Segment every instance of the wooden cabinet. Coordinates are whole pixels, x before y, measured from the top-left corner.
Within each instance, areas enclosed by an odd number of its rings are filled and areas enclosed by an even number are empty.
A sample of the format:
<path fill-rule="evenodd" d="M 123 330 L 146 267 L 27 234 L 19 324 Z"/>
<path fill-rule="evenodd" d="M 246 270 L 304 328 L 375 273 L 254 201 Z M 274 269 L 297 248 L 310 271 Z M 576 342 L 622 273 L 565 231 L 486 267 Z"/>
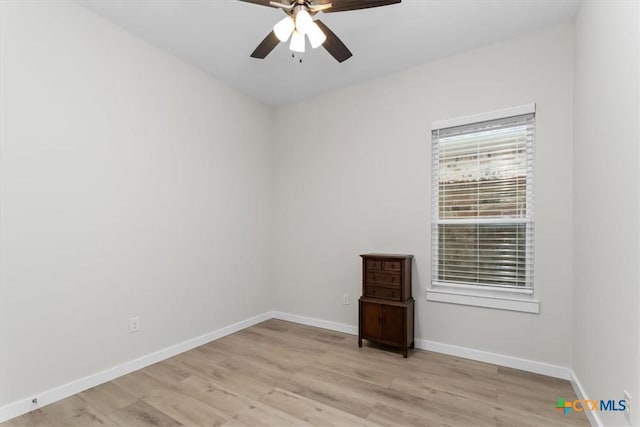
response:
<path fill-rule="evenodd" d="M 363 262 L 363 283 L 362 296 L 359 301 L 359 334 L 358 345 L 362 347 L 362 339 L 373 341 L 402 348 L 405 359 L 408 354 L 408 348 L 414 348 L 414 301 L 411 295 L 411 271 L 412 255 L 370 254 L 361 255 Z"/>

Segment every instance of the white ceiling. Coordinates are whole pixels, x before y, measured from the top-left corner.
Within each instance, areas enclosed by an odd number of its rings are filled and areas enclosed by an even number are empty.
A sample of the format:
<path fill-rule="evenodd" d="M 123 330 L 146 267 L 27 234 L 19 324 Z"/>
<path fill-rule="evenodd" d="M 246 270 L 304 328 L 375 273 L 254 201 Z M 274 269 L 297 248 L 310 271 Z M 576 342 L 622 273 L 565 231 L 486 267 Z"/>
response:
<path fill-rule="evenodd" d="M 273 24 L 285 16 L 281 10 L 233 0 L 78 0 L 82 5 L 159 47 L 208 72 L 215 77 L 270 106 L 280 106 L 355 83 L 388 74 L 446 56 L 569 20 L 575 15 L 579 0 L 403 0 L 401 4 L 363 10 L 317 15 L 320 19 L 336 33 L 352 52 L 354 56 L 342 64 L 337 63 L 322 47 L 312 50 L 308 45 L 302 64 L 292 58 L 287 45 L 281 43 L 264 61 L 248 57 L 258 43 L 271 31 Z"/>

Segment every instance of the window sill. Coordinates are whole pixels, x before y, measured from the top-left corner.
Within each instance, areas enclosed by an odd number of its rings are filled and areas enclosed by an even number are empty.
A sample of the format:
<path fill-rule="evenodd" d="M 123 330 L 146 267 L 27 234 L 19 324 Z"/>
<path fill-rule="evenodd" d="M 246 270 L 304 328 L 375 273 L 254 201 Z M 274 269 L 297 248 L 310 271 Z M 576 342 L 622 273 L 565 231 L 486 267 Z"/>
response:
<path fill-rule="evenodd" d="M 493 293 L 465 291 L 440 288 L 433 288 L 426 291 L 426 297 L 427 301 L 448 303 L 514 311 L 539 314 L 540 302 L 530 297 L 523 297 Z"/>

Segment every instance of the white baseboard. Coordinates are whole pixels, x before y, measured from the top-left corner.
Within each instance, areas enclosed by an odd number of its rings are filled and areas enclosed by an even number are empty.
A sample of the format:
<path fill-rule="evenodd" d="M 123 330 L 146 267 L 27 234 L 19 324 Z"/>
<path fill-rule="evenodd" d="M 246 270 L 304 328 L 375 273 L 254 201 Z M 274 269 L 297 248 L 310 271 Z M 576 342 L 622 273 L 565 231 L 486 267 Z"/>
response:
<path fill-rule="evenodd" d="M 292 322 L 326 329 L 345 333 L 353 335 L 358 335 L 358 327 L 356 326 L 340 323 L 319 319 L 298 315 L 276 311 L 272 312 L 273 318 Z"/>
<path fill-rule="evenodd" d="M 0 408 L 0 422 L 2 422 L 63 399 L 137 370 L 218 339 L 274 317 L 270 311 L 191 339 L 105 370 L 48 390 L 35 394 L 31 397 L 8 404 Z M 37 398 L 38 404 L 32 403 L 32 398 Z"/>
<path fill-rule="evenodd" d="M 570 369 L 565 367 L 550 364 L 526 359 L 478 350 L 449 344 L 426 340 L 416 339 L 415 344 L 417 348 L 473 360 L 516 369 L 566 380 L 570 380 Z"/>
<path fill-rule="evenodd" d="M 86 390 L 114 379 L 236 332 L 269 319 L 273 318 L 350 334 L 357 335 L 358 331 L 357 326 L 277 311 L 272 311 L 250 318 L 183 342 L 74 381 L 33 395 L 34 396 L 0 407 L 0 423 L 10 419 Z M 577 395 L 581 398 L 585 395 L 575 375 L 569 368 L 503 355 L 427 340 L 416 339 L 415 344 L 416 348 L 494 364 L 564 379 L 571 380 Z M 602 425 L 594 412 L 589 414 L 590 422 L 597 427 Z M 31 403 L 34 397 L 38 399 L 38 404 Z"/>
<path fill-rule="evenodd" d="M 570 373 L 571 376 L 570 381 L 575 392 L 579 400 L 590 400 L 581 384 L 576 375 L 574 371 L 571 368 Z M 598 415 L 597 411 L 584 411 L 592 427 L 604 427 L 604 425 L 600 419 Z"/>

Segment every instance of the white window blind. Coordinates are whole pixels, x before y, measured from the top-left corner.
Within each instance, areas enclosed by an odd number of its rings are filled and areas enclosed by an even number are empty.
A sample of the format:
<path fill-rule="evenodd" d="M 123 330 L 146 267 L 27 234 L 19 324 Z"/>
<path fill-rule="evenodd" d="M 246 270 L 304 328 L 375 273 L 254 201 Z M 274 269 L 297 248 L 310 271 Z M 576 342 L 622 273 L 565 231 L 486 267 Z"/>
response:
<path fill-rule="evenodd" d="M 535 114 L 531 113 L 458 126 L 432 130 L 432 277 L 432 285 L 441 286 L 533 293 L 533 155 Z"/>

